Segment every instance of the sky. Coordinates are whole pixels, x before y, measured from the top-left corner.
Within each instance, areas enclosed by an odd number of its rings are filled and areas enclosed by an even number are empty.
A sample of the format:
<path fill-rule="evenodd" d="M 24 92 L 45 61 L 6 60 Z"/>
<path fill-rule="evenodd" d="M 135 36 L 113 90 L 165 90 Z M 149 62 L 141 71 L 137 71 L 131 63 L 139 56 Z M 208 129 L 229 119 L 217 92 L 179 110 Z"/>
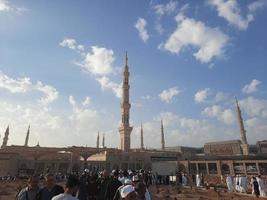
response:
<path fill-rule="evenodd" d="M 254 144 L 258 141 L 267 139 L 267 88 L 266 84 L 267 66 L 267 25 L 267 1 L 263 0 L 205 0 L 201 1 L 169 0 L 146 0 L 142 1 L 122 0 L 67 0 L 50 1 L 44 0 L 0 0 L 0 128 L 1 142 L 8 124 L 10 128 L 8 144 L 23 145 L 28 127 L 30 124 L 30 136 L 29 145 L 34 146 L 39 142 L 41 146 L 95 146 L 98 130 L 101 138 L 105 134 L 106 147 L 118 147 L 119 137 L 118 129 L 121 117 L 120 103 L 122 78 L 122 71 L 125 61 L 125 53 L 128 52 L 130 76 L 130 97 L 131 105 L 130 122 L 133 127 L 131 138 L 131 147 L 140 147 L 140 127 L 142 122 L 144 130 L 144 143 L 147 148 L 160 148 L 160 120 L 163 120 L 166 146 L 189 146 L 202 147 L 206 142 L 239 139 L 240 135 L 235 106 L 235 96 L 238 98 L 249 143 Z"/>

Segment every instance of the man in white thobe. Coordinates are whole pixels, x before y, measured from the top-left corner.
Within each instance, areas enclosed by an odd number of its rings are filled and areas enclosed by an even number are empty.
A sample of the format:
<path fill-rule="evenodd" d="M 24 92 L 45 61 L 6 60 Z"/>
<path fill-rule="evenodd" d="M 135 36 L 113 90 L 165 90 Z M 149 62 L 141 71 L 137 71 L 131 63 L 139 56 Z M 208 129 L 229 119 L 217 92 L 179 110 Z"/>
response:
<path fill-rule="evenodd" d="M 196 177 L 196 186 L 199 187 L 200 187 L 201 182 L 201 178 L 199 174 L 197 174 Z"/>
<path fill-rule="evenodd" d="M 260 196 L 266 196 L 266 188 L 264 183 L 263 180 L 262 180 L 260 175 L 257 177 L 256 178 L 259 186 Z"/>
<path fill-rule="evenodd" d="M 187 178 L 185 174 L 182 174 L 182 185 L 185 186 L 187 185 Z"/>
<path fill-rule="evenodd" d="M 247 189 L 247 178 L 245 176 L 241 176 L 240 179 L 240 192 L 242 193 L 246 193 Z"/>
<path fill-rule="evenodd" d="M 228 189 L 229 192 L 233 192 L 233 181 L 232 176 L 228 175 L 226 178 L 226 182 Z"/>

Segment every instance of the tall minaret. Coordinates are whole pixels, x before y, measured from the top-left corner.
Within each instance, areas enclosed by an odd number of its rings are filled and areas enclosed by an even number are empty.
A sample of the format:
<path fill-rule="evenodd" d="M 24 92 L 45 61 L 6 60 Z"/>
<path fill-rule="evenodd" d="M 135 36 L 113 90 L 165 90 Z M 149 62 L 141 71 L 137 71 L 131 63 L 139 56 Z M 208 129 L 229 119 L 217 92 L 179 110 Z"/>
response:
<path fill-rule="evenodd" d="M 143 131 L 143 127 L 141 122 L 141 142 L 140 146 L 141 144 L 141 149 L 144 150 L 144 144 Z"/>
<path fill-rule="evenodd" d="M 240 107 L 239 106 L 237 98 L 235 98 L 236 100 L 236 104 L 237 116 L 240 129 L 241 139 L 241 144 L 242 142 L 241 146 L 243 154 L 244 155 L 248 155 L 249 153 L 249 146 L 247 142 L 246 134 L 246 130 L 245 130 L 242 116 Z"/>
<path fill-rule="evenodd" d="M 105 148 L 105 134 L 103 134 L 102 143 L 102 147 Z"/>
<path fill-rule="evenodd" d="M 3 142 L 1 148 L 3 148 L 7 146 L 8 139 L 9 133 L 9 124 L 8 127 L 7 127 L 4 135 Z"/>
<path fill-rule="evenodd" d="M 129 87 L 130 89 L 129 82 L 129 76 L 130 74 L 128 68 L 128 58 L 127 53 L 126 51 L 125 65 L 123 75 L 122 97 L 121 106 L 121 113 L 122 115 L 121 120 L 121 124 L 119 128 L 120 138 L 120 146 L 119 148 L 123 151 L 129 151 L 130 149 L 130 137 L 132 129 L 132 128 L 129 123 L 130 113 L 130 109 L 131 105 L 129 101 Z"/>
<path fill-rule="evenodd" d="M 30 131 L 30 126 L 29 124 L 28 128 L 25 140 L 25 142 L 24 146 L 28 146 L 29 137 Z"/>
<path fill-rule="evenodd" d="M 161 140 L 162 150 L 165 150 L 165 142 L 164 131 L 163 122 L 161 119 Z"/>
<path fill-rule="evenodd" d="M 96 144 L 96 148 L 99 148 L 99 130 L 98 132 Z"/>

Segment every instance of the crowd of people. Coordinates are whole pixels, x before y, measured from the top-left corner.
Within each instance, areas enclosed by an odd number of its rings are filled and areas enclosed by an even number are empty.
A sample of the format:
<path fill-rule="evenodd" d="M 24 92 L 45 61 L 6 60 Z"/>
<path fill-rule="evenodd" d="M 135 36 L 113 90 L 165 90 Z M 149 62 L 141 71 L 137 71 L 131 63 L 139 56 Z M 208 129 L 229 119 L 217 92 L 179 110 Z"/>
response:
<path fill-rule="evenodd" d="M 229 192 L 246 193 L 250 192 L 251 190 L 251 194 L 256 196 L 257 197 L 261 196 L 262 197 L 266 197 L 267 195 L 267 191 L 264 180 L 261 177 L 261 175 L 248 177 L 243 175 L 237 175 L 233 177 L 230 175 L 225 176 L 225 180 L 223 176 L 221 178 L 221 183 L 225 182 L 227 186 Z M 209 185 L 209 182 L 204 180 L 204 178 L 203 174 L 197 174 L 195 175 L 193 174 L 189 176 L 184 173 L 178 173 L 177 176 L 177 181 L 178 185 L 187 186 L 191 186 L 195 185 L 196 187 L 200 187 Z"/>
<path fill-rule="evenodd" d="M 183 187 L 188 186 L 194 186 L 199 187 L 208 186 L 209 184 L 208 180 L 201 174 L 192 174 L 188 175 L 182 172 L 179 172 L 173 176 L 165 176 L 142 170 L 136 171 L 126 170 L 122 171 L 114 170 L 110 173 L 104 170 L 100 172 L 92 171 L 85 169 L 83 173 L 79 175 L 77 174 L 72 174 L 68 176 L 60 176 L 49 173 L 45 175 L 33 175 L 29 177 L 27 187 L 20 189 L 16 197 L 16 200 L 152 200 L 148 189 L 150 185 L 173 184 L 179 185 Z M 221 183 L 226 183 L 229 192 L 248 193 L 252 190 L 252 194 L 258 197 L 261 196 L 266 196 L 266 189 L 264 181 L 260 176 L 247 177 L 243 175 L 237 175 L 234 177 L 228 175 L 221 178 Z M 56 182 L 65 181 L 65 186 L 56 185 Z M 43 187 L 40 187 L 40 178 L 45 180 L 44 181 Z"/>
<path fill-rule="evenodd" d="M 55 179 L 55 175 L 50 173 L 46 174 L 44 178 L 44 184 L 41 188 L 39 183 L 40 177 L 39 175 L 33 175 L 29 177 L 27 186 L 21 189 L 16 196 L 16 200 L 151 200 L 150 194 L 148 188 L 152 180 L 149 179 L 148 173 L 143 170 L 137 171 L 123 171 L 113 170 L 110 174 L 105 170 L 99 173 L 91 172 L 86 168 L 80 176 L 72 174 L 68 176 L 65 184 L 64 188 L 56 183 Z"/>
<path fill-rule="evenodd" d="M 266 193 L 266 187 L 264 182 L 260 175 L 256 176 L 249 177 L 242 175 L 237 175 L 233 177 L 229 175 L 226 178 L 226 182 L 228 189 L 229 192 L 233 192 L 246 193 L 248 192 L 248 187 L 251 186 L 251 193 L 257 197 L 262 196 L 262 197 L 267 196 Z"/>

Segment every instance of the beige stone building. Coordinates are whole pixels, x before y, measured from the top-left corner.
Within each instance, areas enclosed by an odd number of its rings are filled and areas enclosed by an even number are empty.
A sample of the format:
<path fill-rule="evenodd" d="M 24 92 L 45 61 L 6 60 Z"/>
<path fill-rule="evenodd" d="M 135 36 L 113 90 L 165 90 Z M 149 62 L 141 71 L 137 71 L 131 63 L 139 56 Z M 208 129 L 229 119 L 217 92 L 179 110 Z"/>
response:
<path fill-rule="evenodd" d="M 249 145 L 247 141 L 246 135 L 246 131 L 244 127 L 242 116 L 240 108 L 236 98 L 236 104 L 237 116 L 240 129 L 240 140 L 220 141 L 216 142 L 206 143 L 203 148 L 198 151 L 191 154 L 182 153 L 183 156 L 179 158 L 177 163 L 179 170 L 183 171 L 189 174 L 194 174 L 201 173 L 207 175 L 212 175 L 219 176 L 229 174 L 234 175 L 238 174 L 251 175 L 256 175 L 260 174 L 266 176 L 267 174 L 267 141 L 258 141 L 256 145 Z"/>

